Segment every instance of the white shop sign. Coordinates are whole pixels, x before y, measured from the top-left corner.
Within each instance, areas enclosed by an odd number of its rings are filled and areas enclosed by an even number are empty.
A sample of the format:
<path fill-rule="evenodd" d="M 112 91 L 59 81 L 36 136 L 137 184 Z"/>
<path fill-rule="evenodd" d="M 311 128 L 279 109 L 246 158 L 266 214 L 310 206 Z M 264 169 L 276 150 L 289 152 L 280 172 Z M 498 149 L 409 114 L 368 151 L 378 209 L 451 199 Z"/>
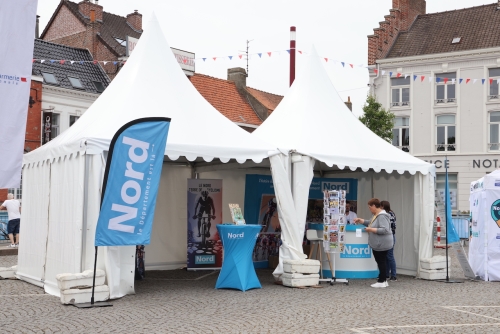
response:
<path fill-rule="evenodd" d="M 183 70 L 187 75 L 193 75 L 195 71 L 195 55 L 194 53 L 181 50 L 173 48 L 171 48 L 175 58 Z M 139 39 L 130 36 L 126 36 L 126 56 L 129 57 L 133 51 L 139 40 Z"/>

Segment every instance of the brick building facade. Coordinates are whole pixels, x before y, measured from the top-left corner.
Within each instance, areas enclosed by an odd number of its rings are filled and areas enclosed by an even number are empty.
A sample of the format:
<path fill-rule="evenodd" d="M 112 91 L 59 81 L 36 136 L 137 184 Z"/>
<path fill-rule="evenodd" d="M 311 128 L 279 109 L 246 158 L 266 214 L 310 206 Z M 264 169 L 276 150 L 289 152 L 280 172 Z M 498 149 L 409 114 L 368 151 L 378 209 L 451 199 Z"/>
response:
<path fill-rule="evenodd" d="M 399 32 L 408 30 L 418 15 L 426 14 L 426 0 L 392 0 L 392 9 L 389 10 L 389 15 L 384 15 L 384 20 L 379 22 L 379 27 L 373 29 L 374 33 L 368 36 L 368 64 L 373 65 L 377 59 L 384 58 L 387 54 L 395 41 Z"/>
<path fill-rule="evenodd" d="M 96 3 L 86 0 L 76 3 L 65 0 L 61 0 L 53 15 L 39 38 L 53 43 L 65 45 L 72 47 L 91 50 L 90 51 L 94 59 L 100 61 L 111 61 L 103 66 L 107 75 L 112 79 L 116 76 L 122 65 L 120 61 L 125 59 L 126 55 L 126 43 L 127 36 L 138 38 L 142 35 L 142 14 L 135 11 L 125 17 L 112 14 L 103 11 L 103 7 Z"/>
<path fill-rule="evenodd" d="M 443 195 L 445 190 L 445 166 L 447 166 L 452 210 L 456 213 L 469 211 L 470 184 L 500 167 L 500 36 L 497 32 L 500 27 L 500 0 L 490 4 L 436 13 L 426 13 L 424 0 L 399 0 L 392 3 L 391 16 L 374 29 L 375 35 L 368 36 L 370 69 L 370 92 L 385 109 L 396 115 L 393 130 L 393 145 L 436 166 L 436 187 Z"/>

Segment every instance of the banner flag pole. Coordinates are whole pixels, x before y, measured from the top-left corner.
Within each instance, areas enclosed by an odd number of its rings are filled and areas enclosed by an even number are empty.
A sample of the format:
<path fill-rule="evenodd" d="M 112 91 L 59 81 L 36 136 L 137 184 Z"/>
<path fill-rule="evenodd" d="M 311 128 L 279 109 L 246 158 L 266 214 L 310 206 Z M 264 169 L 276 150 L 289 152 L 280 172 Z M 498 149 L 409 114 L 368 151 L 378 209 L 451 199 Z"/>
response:
<path fill-rule="evenodd" d="M 445 247 L 446 251 L 446 279 L 440 281 L 447 283 L 463 283 L 463 281 L 457 280 L 450 280 L 449 275 L 448 247 L 449 237 L 449 229 L 453 229 L 453 238 L 452 243 L 457 242 L 457 236 L 452 224 L 452 219 L 450 201 L 450 195 L 448 173 L 448 160 L 446 155 L 445 158 L 445 199 L 446 233 L 446 243 Z"/>
<path fill-rule="evenodd" d="M 84 308 L 113 306 L 108 302 L 94 302 L 97 264 L 98 246 L 127 246 L 146 245 L 150 244 L 150 239 L 164 155 L 171 119 L 163 117 L 150 117 L 133 120 L 124 125 L 116 132 L 111 141 L 104 175 L 100 209 L 95 235 L 95 253 L 91 303 L 72 304 L 77 307 Z"/>

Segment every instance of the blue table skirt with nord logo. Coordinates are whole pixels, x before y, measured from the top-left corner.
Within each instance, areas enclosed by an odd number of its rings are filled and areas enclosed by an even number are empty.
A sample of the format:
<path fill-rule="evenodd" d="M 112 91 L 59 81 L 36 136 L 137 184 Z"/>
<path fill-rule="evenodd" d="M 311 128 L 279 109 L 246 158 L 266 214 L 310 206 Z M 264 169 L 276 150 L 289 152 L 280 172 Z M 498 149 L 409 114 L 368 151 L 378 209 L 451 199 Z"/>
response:
<path fill-rule="evenodd" d="M 368 243 L 368 233 L 364 231 L 365 226 L 361 225 L 346 225 L 346 234 L 345 249 L 344 253 L 338 253 L 330 254 L 331 257 L 335 255 L 335 278 L 342 279 L 359 279 L 374 278 L 378 277 L 378 268 L 373 256 L 372 251 Z M 331 278 L 332 276 L 326 255 L 327 254 L 323 254 L 323 273 L 324 277 Z M 310 222 L 308 228 L 323 230 L 323 224 L 311 224 Z M 362 232 L 361 237 L 356 237 L 356 230 L 361 228 Z M 323 251 L 323 247 L 321 247 L 321 251 Z"/>
<path fill-rule="evenodd" d="M 217 225 L 217 229 L 221 238 L 224 250 L 224 259 L 220 273 L 216 283 L 216 289 L 227 288 L 244 291 L 255 288 L 261 288 L 261 285 L 256 274 L 252 259 L 252 255 L 255 243 L 262 226 L 258 225 L 234 225 Z"/>

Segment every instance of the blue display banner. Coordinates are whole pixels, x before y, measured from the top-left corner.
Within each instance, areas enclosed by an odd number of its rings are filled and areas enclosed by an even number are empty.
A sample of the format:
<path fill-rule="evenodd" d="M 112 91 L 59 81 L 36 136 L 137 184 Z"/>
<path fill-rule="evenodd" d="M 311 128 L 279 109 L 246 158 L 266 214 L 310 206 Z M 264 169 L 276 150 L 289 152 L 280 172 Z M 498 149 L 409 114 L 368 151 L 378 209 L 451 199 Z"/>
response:
<path fill-rule="evenodd" d="M 273 231 L 272 222 L 269 224 L 270 216 L 274 217 L 276 210 L 272 200 L 274 197 L 274 187 L 271 175 L 246 174 L 246 180 L 245 191 L 244 214 L 247 224 L 271 225 L 271 229 L 267 229 L 263 232 L 269 232 Z M 313 178 L 309 192 L 309 199 L 323 200 L 323 190 L 346 190 L 346 199 L 349 201 L 357 201 L 357 179 L 347 178 Z"/>
<path fill-rule="evenodd" d="M 103 184 L 103 193 L 101 201 L 101 209 L 96 228 L 95 246 L 145 245 L 150 243 L 150 238 L 155 210 L 156 200 L 161 174 L 165 149 L 170 123 L 170 118 L 145 118 L 133 121 L 122 127 L 114 136 L 110 146 Z"/>

